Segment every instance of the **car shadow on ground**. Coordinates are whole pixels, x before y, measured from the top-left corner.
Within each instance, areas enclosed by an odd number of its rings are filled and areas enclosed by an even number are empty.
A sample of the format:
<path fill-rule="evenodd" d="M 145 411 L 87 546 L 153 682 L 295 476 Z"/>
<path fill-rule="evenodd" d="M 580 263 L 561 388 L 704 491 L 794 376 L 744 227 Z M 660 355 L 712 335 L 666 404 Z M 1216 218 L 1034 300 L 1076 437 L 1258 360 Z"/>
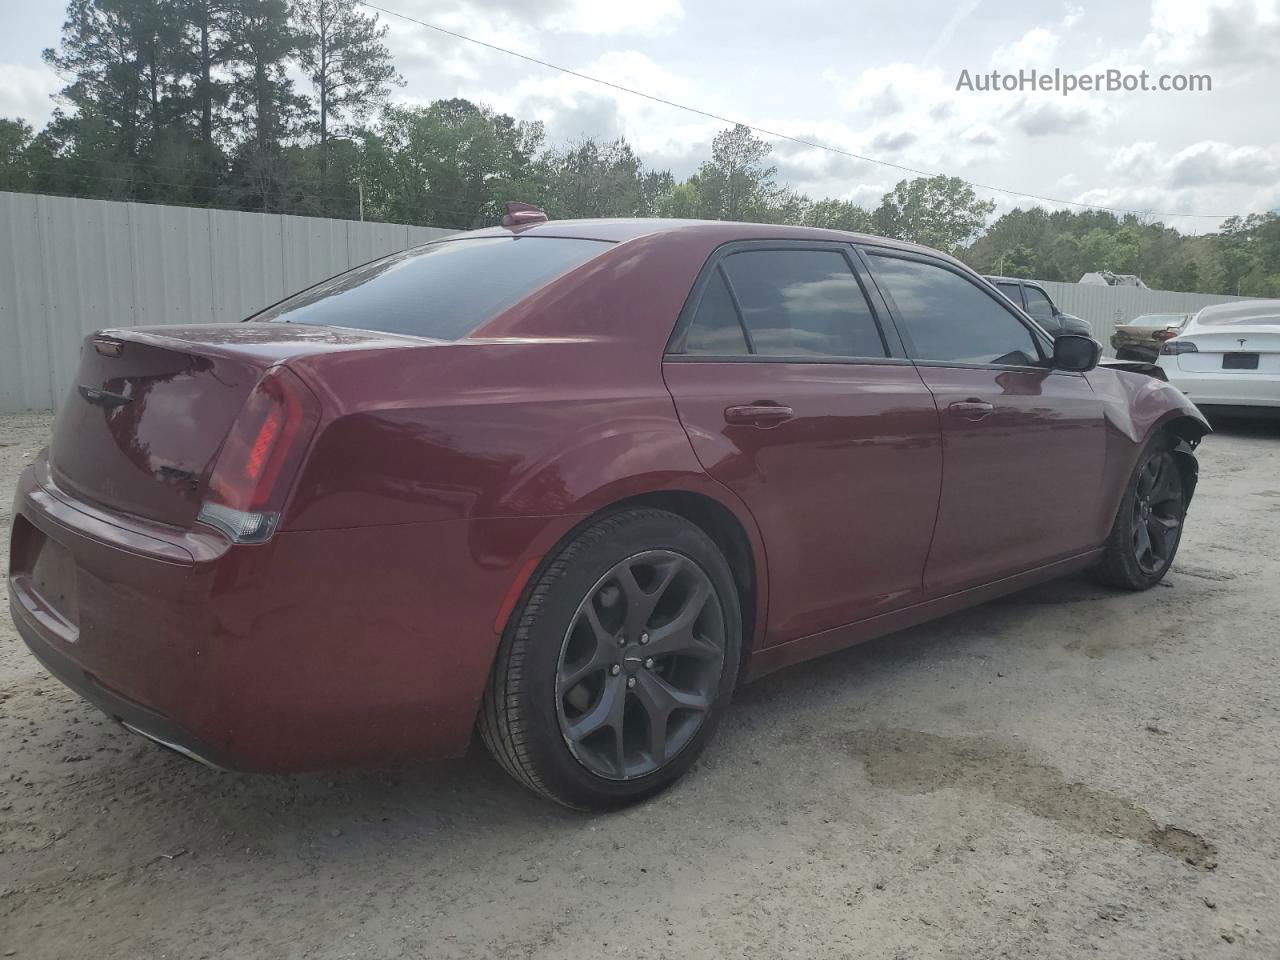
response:
<path fill-rule="evenodd" d="M 501 825 L 503 832 L 561 824 L 569 830 L 595 818 L 538 799 L 508 778 L 476 739 L 465 758 L 381 772 L 277 776 L 243 774 L 210 770 L 124 731 L 66 690 L 55 694 L 67 704 L 55 724 L 75 724 L 77 749 L 88 755 L 69 780 L 49 784 L 65 803 L 70 819 L 90 823 L 113 802 L 128 800 L 111 814 L 152 819 L 157 851 L 188 844 L 181 836 L 194 832 L 194 843 L 234 835 L 228 855 L 269 847 L 281 852 L 364 837 L 385 855 L 391 855 L 405 830 L 457 839 Z M 786 735 L 788 727 L 888 691 L 944 659 L 990 657 L 990 643 L 1056 643 L 1032 638 L 1032 621 L 1042 618 L 1045 606 L 1101 600 L 1116 593 L 1081 576 L 1072 576 L 966 611 L 783 670 L 739 689 L 711 753 L 712 766 L 749 762 L 758 753 L 757 730 L 777 730 Z M 685 782 L 701 776 L 696 769 Z M 57 744 L 56 729 L 48 735 Z"/>

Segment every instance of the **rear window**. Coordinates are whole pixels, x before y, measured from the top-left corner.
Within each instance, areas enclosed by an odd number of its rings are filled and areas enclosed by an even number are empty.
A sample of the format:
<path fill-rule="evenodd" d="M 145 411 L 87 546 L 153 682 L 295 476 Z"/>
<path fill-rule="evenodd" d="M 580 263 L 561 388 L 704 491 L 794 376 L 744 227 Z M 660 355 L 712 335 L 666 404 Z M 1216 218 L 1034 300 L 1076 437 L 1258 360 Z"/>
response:
<path fill-rule="evenodd" d="M 254 316 L 252 320 L 338 326 L 449 340 L 462 338 L 502 311 L 561 275 L 610 249 L 611 242 L 572 238 L 500 236 L 443 241 L 407 250 L 350 270 L 302 292 Z"/>

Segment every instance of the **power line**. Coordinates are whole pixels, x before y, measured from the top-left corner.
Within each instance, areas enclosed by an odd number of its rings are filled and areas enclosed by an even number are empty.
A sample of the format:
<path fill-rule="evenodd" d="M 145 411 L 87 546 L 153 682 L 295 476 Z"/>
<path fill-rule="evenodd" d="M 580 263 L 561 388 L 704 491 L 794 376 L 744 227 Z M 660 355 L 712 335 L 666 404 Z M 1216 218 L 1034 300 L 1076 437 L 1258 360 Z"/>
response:
<path fill-rule="evenodd" d="M 934 177 L 938 174 L 897 163 L 863 155 L 804 138 L 794 136 L 747 123 L 588 74 L 472 37 L 364 0 L 356 0 L 360 5 L 443 34 L 565 74 L 719 122 L 743 126 L 759 134 L 840 155 L 849 158 L 890 168 L 922 177 Z M 971 187 L 1014 197 L 1113 213 L 1166 218 L 1223 219 L 1234 215 L 1216 215 L 1185 213 L 1170 213 L 1114 207 L 1043 196 L 958 178 Z"/>

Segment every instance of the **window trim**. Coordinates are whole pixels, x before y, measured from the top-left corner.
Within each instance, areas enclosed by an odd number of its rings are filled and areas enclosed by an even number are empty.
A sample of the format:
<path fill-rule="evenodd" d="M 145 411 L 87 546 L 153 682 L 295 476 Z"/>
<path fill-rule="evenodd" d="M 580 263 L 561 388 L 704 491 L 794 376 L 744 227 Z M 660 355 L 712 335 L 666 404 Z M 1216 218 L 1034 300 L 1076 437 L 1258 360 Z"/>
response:
<path fill-rule="evenodd" d="M 885 364 L 910 363 L 888 310 L 865 266 L 851 244 L 837 241 L 805 240 L 741 240 L 724 243 L 711 252 L 693 284 L 666 345 L 663 359 L 678 362 L 703 362 Z M 769 250 L 834 252 L 841 255 L 862 292 L 886 355 L 877 357 L 801 354 L 690 354 L 683 352 L 688 332 L 712 277 L 719 273 L 728 290 L 749 350 L 754 350 L 754 344 L 744 316 L 738 294 L 723 264 L 728 257 L 738 253 Z"/>
<path fill-rule="evenodd" d="M 911 358 L 913 363 L 920 366 L 1038 372 L 1082 376 L 1078 373 L 1056 370 L 1050 365 L 1053 354 L 1052 340 L 1030 317 L 1025 316 L 1002 294 L 995 296 L 982 285 L 995 286 L 991 281 L 975 282 L 966 270 L 936 257 L 912 251 L 869 244 L 857 244 L 858 248 L 868 262 L 871 276 L 885 301 L 909 355 L 916 351 L 905 324 L 898 322 L 903 314 L 889 292 L 881 285 L 871 261 L 872 257 L 884 257 L 912 261 L 940 268 L 958 276 L 979 290 L 1026 329 L 1040 354 L 1040 364 L 1002 364 Z"/>

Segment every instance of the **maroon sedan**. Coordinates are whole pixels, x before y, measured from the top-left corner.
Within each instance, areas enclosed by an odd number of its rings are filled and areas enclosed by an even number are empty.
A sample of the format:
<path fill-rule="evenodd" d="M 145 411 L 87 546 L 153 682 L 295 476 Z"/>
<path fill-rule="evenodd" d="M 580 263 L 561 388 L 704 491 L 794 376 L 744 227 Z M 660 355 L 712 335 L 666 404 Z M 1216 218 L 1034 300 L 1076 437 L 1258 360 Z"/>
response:
<path fill-rule="evenodd" d="M 1170 568 L 1198 472 L 1192 451 L 1209 427 L 1189 401 L 1140 365 L 1099 367 L 1099 345 L 1084 336 L 1050 337 L 984 280 L 948 256 L 917 246 L 821 229 L 656 220 L 530 222 L 458 235 L 355 268 L 236 324 L 100 331 L 86 340 L 76 383 L 60 409 L 51 445 L 20 478 L 8 581 L 18 631 L 51 673 L 133 730 L 213 765 L 256 771 L 295 771 L 459 756 L 477 727 L 499 762 L 530 789 L 574 807 L 610 807 L 656 793 L 696 762 L 740 681 L 1086 567 L 1117 587 L 1148 589 Z"/>

